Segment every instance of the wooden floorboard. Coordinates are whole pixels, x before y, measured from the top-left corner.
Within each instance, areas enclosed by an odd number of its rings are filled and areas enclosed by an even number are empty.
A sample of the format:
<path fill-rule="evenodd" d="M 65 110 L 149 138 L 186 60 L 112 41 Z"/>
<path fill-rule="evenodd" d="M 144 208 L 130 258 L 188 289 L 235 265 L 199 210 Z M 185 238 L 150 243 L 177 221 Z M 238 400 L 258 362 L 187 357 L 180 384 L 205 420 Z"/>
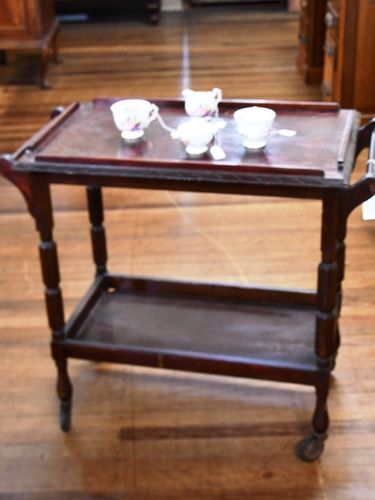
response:
<path fill-rule="evenodd" d="M 351 215 L 348 234 L 347 265 L 341 327 L 343 339 L 329 402 L 331 422 L 330 435 L 322 459 L 312 465 L 300 462 L 293 453 L 296 442 L 308 432 L 314 404 L 313 390 L 299 386 L 77 361 L 69 362 L 74 385 L 73 428 L 66 436 L 58 428 L 55 368 L 51 360 L 37 250 L 37 234 L 20 195 L 5 181 L 0 179 L 0 351 L 0 500 L 128 499 L 149 500 L 330 499 L 375 499 L 375 405 L 373 396 L 375 387 L 375 277 L 375 225 L 361 220 L 360 209 Z M 36 86 L 35 58 L 22 53 L 9 55 L 9 64 L 0 72 L 0 153 L 13 151 L 47 120 L 52 107 L 99 96 L 178 96 L 184 86 L 200 89 L 221 86 L 225 97 L 297 99 L 315 100 L 321 98 L 319 86 L 305 86 L 296 71 L 297 16 L 279 12 L 260 13 L 244 8 L 196 9 L 180 14 L 163 14 L 160 25 L 152 27 L 140 21 L 62 25 L 61 64 L 49 66 L 50 91 L 40 91 Z M 153 275 L 314 288 L 319 254 L 320 205 L 315 201 L 112 189 L 104 191 L 111 270 L 143 275 Z M 59 247 L 63 290 L 68 315 L 91 281 L 93 273 L 84 191 L 76 187 L 54 187 L 53 194 L 56 216 L 55 238 Z M 364 155 L 357 168 L 363 172 Z"/>

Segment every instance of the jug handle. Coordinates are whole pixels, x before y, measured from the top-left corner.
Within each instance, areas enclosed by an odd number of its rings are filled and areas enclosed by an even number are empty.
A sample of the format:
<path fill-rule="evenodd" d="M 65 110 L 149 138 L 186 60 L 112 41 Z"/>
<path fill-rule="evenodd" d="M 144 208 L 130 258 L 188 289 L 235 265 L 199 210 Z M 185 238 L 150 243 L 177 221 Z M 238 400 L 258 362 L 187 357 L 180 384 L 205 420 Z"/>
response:
<path fill-rule="evenodd" d="M 218 102 L 220 102 L 222 99 L 222 90 L 219 88 L 213 88 L 212 91 L 214 95 L 215 100 Z"/>
<path fill-rule="evenodd" d="M 159 109 L 157 105 L 153 104 L 152 103 L 151 108 L 149 114 L 148 122 L 151 123 L 159 114 Z"/>

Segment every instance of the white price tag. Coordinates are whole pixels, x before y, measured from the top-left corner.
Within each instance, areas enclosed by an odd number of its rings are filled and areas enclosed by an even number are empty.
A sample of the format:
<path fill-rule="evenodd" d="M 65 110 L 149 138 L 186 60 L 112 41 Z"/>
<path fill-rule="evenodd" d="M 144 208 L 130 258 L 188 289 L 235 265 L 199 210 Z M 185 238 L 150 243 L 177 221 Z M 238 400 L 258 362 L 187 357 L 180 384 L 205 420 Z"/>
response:
<path fill-rule="evenodd" d="M 362 214 L 363 220 L 375 220 L 375 195 L 362 204 Z"/>

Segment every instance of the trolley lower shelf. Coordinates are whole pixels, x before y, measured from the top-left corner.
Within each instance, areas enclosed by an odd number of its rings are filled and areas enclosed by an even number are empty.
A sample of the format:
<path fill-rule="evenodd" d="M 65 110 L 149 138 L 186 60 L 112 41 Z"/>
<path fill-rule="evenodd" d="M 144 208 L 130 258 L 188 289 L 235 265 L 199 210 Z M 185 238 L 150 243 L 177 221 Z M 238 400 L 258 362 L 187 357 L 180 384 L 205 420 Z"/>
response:
<path fill-rule="evenodd" d="M 201 372 L 231 375 L 310 384 L 315 385 L 314 374 L 317 370 L 314 348 L 316 297 L 314 293 L 210 284 L 188 283 L 109 275 L 97 279 L 67 325 L 64 349 L 67 356 L 81 358 Z"/>

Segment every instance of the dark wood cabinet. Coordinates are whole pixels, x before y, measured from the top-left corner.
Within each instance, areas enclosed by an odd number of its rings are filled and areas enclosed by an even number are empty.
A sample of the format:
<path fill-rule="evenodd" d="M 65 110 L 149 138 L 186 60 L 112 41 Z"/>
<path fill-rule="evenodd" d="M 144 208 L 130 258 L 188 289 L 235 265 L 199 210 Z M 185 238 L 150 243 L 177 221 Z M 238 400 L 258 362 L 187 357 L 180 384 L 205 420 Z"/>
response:
<path fill-rule="evenodd" d="M 374 28 L 375 22 L 375 0 L 348 1 L 344 0 L 333 0 L 328 2 L 325 19 L 326 29 L 326 41 L 325 45 L 323 93 L 325 100 L 338 102 L 344 107 L 356 107 L 366 118 L 375 114 L 375 32 Z"/>
<path fill-rule="evenodd" d="M 49 59 L 50 47 L 53 46 L 54 50 L 55 58 L 57 58 L 57 38 L 59 26 L 54 14 L 54 0 L 1 0 L 0 19 L 0 40 L 1 62 L 5 63 L 5 55 L 7 50 L 35 50 L 40 52 L 40 83 L 42 88 L 47 88 L 48 84 L 46 80 L 46 72 Z"/>
<path fill-rule="evenodd" d="M 358 109 L 366 119 L 375 114 L 375 34 L 375 0 L 360 0 L 356 1 L 340 0 L 301 0 L 299 38 L 298 67 L 306 83 L 317 83 L 322 81 L 322 92 L 324 100 L 338 102 L 342 107 Z"/>
<path fill-rule="evenodd" d="M 322 81 L 324 58 L 324 54 L 323 50 L 325 35 L 324 19 L 326 8 L 327 0 L 301 0 L 300 5 L 299 42 L 299 47 L 297 63 L 299 70 L 303 77 L 306 83 L 318 83 Z"/>

